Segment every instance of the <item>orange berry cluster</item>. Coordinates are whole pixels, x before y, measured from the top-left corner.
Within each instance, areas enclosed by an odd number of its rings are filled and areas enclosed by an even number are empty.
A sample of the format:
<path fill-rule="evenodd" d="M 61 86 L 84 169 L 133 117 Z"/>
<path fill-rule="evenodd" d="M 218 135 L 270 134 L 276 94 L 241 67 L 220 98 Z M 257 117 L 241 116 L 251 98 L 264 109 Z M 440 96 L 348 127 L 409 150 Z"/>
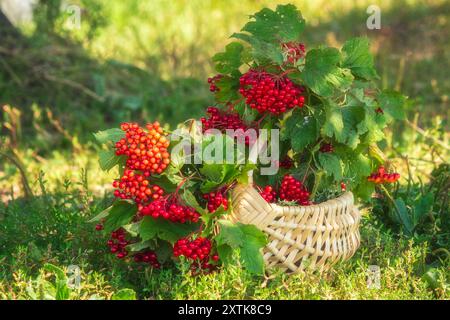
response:
<path fill-rule="evenodd" d="M 120 179 L 113 182 L 113 187 L 117 189 L 114 192 L 115 197 L 123 199 L 132 199 L 138 204 L 145 203 L 152 200 L 157 200 L 164 194 L 164 190 L 160 186 L 156 185 L 151 185 L 147 177 L 149 176 L 148 172 L 143 174 L 139 174 L 130 169 L 126 169 L 123 175 Z"/>
<path fill-rule="evenodd" d="M 146 130 L 135 123 L 122 123 L 121 128 L 125 133 L 125 137 L 116 143 L 116 155 L 127 155 L 126 167 L 130 169 L 143 171 L 145 175 L 145 172 L 161 174 L 170 162 L 170 156 L 167 150 L 169 142 L 158 122 L 154 122 L 146 125 Z"/>
<path fill-rule="evenodd" d="M 400 177 L 400 173 L 387 173 L 384 167 L 380 166 L 377 171 L 377 172 L 372 173 L 367 179 L 368 181 L 373 182 L 376 184 L 393 183 L 397 181 Z"/>

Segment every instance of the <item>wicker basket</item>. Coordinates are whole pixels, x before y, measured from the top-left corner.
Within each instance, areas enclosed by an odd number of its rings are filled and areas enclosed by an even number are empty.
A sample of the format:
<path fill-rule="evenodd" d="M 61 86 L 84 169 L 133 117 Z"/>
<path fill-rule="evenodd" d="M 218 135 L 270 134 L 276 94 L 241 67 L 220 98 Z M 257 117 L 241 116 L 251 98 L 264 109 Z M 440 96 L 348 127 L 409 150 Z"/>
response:
<path fill-rule="evenodd" d="M 353 193 L 348 192 L 337 198 L 320 204 L 308 206 L 283 206 L 267 203 L 251 185 L 239 185 L 233 190 L 232 199 L 233 208 L 230 219 L 247 224 L 253 224 L 268 235 L 269 242 L 263 251 L 265 262 L 268 268 L 276 266 L 291 272 L 299 272 L 307 268 L 323 271 L 339 261 L 348 259 L 355 253 L 360 243 L 359 225 L 360 219 L 360 213 L 354 205 Z"/>

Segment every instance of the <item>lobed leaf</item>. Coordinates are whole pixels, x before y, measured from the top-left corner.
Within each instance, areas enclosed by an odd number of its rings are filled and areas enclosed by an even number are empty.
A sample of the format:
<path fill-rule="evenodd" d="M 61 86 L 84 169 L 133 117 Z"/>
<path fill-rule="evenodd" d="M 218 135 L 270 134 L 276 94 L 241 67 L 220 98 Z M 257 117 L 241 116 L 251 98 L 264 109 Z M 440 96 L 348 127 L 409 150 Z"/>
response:
<path fill-rule="evenodd" d="M 370 47 L 369 40 L 366 38 L 361 37 L 352 39 L 345 42 L 342 48 L 343 58 L 342 67 L 350 69 L 353 75 L 356 77 L 362 78 L 366 80 L 370 80 L 377 79 L 378 77 L 376 70 L 374 66 L 374 62 L 373 57 L 369 50 Z"/>

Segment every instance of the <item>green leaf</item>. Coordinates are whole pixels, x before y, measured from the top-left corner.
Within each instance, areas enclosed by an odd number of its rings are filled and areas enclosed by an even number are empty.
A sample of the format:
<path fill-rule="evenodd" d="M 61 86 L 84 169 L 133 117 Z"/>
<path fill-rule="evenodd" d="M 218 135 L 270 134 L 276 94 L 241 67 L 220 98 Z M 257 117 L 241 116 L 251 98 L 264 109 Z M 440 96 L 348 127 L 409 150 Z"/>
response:
<path fill-rule="evenodd" d="M 319 158 L 320 166 L 321 164 L 323 170 L 325 170 L 328 176 L 333 176 L 335 181 L 341 181 L 342 179 L 342 168 L 340 159 L 335 155 L 331 153 L 324 153 L 320 152 L 319 154 Z"/>
<path fill-rule="evenodd" d="M 134 237 L 138 236 L 139 232 L 140 224 L 141 222 L 139 221 L 137 222 L 125 225 L 123 227 L 130 235 Z"/>
<path fill-rule="evenodd" d="M 401 120 L 405 120 L 405 112 L 404 110 L 406 102 L 406 97 L 397 92 L 389 90 L 384 90 L 378 95 L 377 100 L 379 101 L 379 105 L 383 112 L 389 123 L 392 119 Z"/>
<path fill-rule="evenodd" d="M 353 77 L 349 69 L 345 69 L 338 67 L 341 57 L 340 52 L 334 48 L 318 48 L 311 50 L 307 53 L 305 67 L 301 75 L 301 77 L 306 85 L 315 93 L 320 96 L 329 97 L 333 95 L 335 89 L 346 90 L 352 85 Z"/>
<path fill-rule="evenodd" d="M 279 65 L 283 64 L 284 57 L 282 49 L 279 43 L 273 44 L 275 43 L 265 42 L 259 39 L 244 33 L 236 33 L 232 35 L 232 37 L 248 42 L 252 48 L 252 57 L 262 65 L 266 64 L 270 64 L 273 62 Z"/>
<path fill-rule="evenodd" d="M 432 289 L 436 289 L 439 288 L 439 269 L 435 268 L 429 268 L 422 276 L 422 278 Z"/>
<path fill-rule="evenodd" d="M 234 77 L 224 76 L 215 82 L 215 84 L 219 89 L 220 90 L 215 93 L 215 97 L 218 102 L 222 102 L 225 103 L 234 100 L 238 99 L 240 97 L 239 92 L 239 77 Z"/>
<path fill-rule="evenodd" d="M 362 180 L 362 182 L 357 185 L 353 191 L 357 197 L 358 197 L 366 201 L 370 199 L 375 190 L 375 185 L 371 182 L 366 181 L 368 180 Z"/>
<path fill-rule="evenodd" d="M 357 181 L 361 181 L 360 180 L 369 176 L 371 172 L 371 162 L 369 158 L 364 155 L 360 153 L 358 153 L 350 158 L 348 169 L 349 172 L 348 175 L 349 176 Z"/>
<path fill-rule="evenodd" d="M 125 288 L 118 291 L 112 295 L 111 300 L 136 300 L 136 293 L 134 290 Z"/>
<path fill-rule="evenodd" d="M 226 174 L 226 171 L 231 170 L 232 165 L 212 164 L 204 164 L 202 168 L 200 168 L 200 173 L 210 180 L 218 183 L 222 182 Z"/>
<path fill-rule="evenodd" d="M 102 170 L 107 171 L 111 170 L 111 169 L 117 165 L 121 164 L 122 158 L 122 156 L 117 156 L 113 150 L 101 150 L 99 153 L 99 164 Z"/>
<path fill-rule="evenodd" d="M 414 225 L 405 203 L 403 199 L 401 198 L 397 198 L 396 200 L 395 198 L 395 203 L 396 209 L 394 209 L 397 216 L 399 222 L 401 223 L 402 227 L 408 236 L 412 235 L 414 229 Z"/>
<path fill-rule="evenodd" d="M 173 253 L 173 248 L 171 244 L 169 242 L 165 241 L 158 241 L 158 245 L 155 249 L 155 252 L 160 263 L 163 263 L 167 261 L 172 257 Z"/>
<path fill-rule="evenodd" d="M 161 218 L 157 218 L 157 219 L 147 216 L 142 220 L 140 227 L 139 233 L 142 240 L 144 241 L 152 239 L 157 238 L 173 243 L 179 239 L 186 236 L 192 232 L 198 229 L 198 224 L 188 223 L 183 224 L 179 223 L 174 223 L 165 219 Z"/>
<path fill-rule="evenodd" d="M 182 196 L 183 199 L 187 205 L 193 208 L 198 212 L 203 214 L 206 213 L 206 210 L 200 206 L 195 197 L 188 189 L 184 189 Z"/>
<path fill-rule="evenodd" d="M 264 260 L 262 255 L 261 250 L 267 243 L 267 239 L 264 233 L 255 226 L 253 225 L 247 225 L 238 223 L 239 226 L 244 235 L 244 243 L 240 250 L 240 255 L 241 261 L 244 267 L 251 273 L 261 275 L 264 273 Z"/>
<path fill-rule="evenodd" d="M 252 52 L 253 58 L 261 64 L 267 64 L 273 62 L 279 65 L 283 63 L 284 58 L 281 43 L 293 41 L 299 41 L 305 25 L 305 22 L 300 13 L 294 5 L 278 5 L 275 11 L 267 8 L 263 9 L 251 17 L 253 20 L 247 23 L 241 31 L 241 33 L 233 34 L 232 37 L 248 42 L 252 47 Z"/>
<path fill-rule="evenodd" d="M 144 249 L 148 248 L 152 246 L 153 242 L 149 240 L 145 240 L 147 241 L 143 241 L 135 243 L 130 244 L 126 246 L 127 250 L 133 252 L 138 252 Z"/>
<path fill-rule="evenodd" d="M 240 259 L 242 264 L 250 273 L 259 274 L 263 274 L 264 270 L 264 262 L 261 250 L 267 243 L 267 239 L 264 233 L 253 225 L 248 225 L 240 223 L 233 223 L 227 220 L 219 220 L 220 232 L 215 238 L 217 245 L 219 255 L 223 261 L 231 261 L 233 251 L 238 250 Z"/>
<path fill-rule="evenodd" d="M 224 244 L 224 245 L 217 246 L 217 251 L 221 261 L 226 265 L 230 265 L 233 264 L 233 252 L 234 252 L 232 247 L 228 245 Z"/>
<path fill-rule="evenodd" d="M 432 193 L 428 193 L 423 195 L 421 194 L 418 199 L 417 198 L 414 202 L 413 210 L 414 208 L 413 222 L 414 220 L 414 226 L 416 226 L 421 223 L 422 220 L 432 211 L 434 202 L 434 194 Z"/>
<path fill-rule="evenodd" d="M 137 211 L 137 206 L 133 202 L 124 200 L 117 200 L 111 207 L 107 209 L 109 212 L 107 216 L 105 221 L 104 228 L 105 232 L 109 233 L 129 223 L 135 215 Z"/>
<path fill-rule="evenodd" d="M 203 182 L 200 187 L 201 192 L 204 193 L 209 192 L 214 189 L 226 184 L 239 176 L 240 174 L 239 166 L 231 164 L 211 164 L 205 163 L 201 169 L 200 168 L 200 173 L 206 177 L 207 181 Z"/>
<path fill-rule="evenodd" d="M 107 217 L 109 214 L 112 207 L 113 206 L 111 206 L 103 210 L 98 214 L 89 220 L 87 221 L 90 223 L 99 221 Z"/>
<path fill-rule="evenodd" d="M 218 222 L 220 229 L 219 233 L 215 239 L 218 246 L 224 245 L 224 244 L 228 245 L 233 248 L 237 248 L 243 245 L 244 237 L 245 236 L 241 229 L 238 225 L 231 222 L 227 220 L 219 220 Z"/>
<path fill-rule="evenodd" d="M 325 111 L 325 123 L 322 128 L 323 134 L 329 137 L 335 137 L 338 142 L 345 143 L 346 134 L 344 130 L 344 123 L 342 111 L 340 107 L 335 105 L 327 105 Z"/>
<path fill-rule="evenodd" d="M 345 42 L 342 50 L 344 58 L 343 57 L 342 67 L 350 69 L 354 76 L 368 80 L 372 80 L 378 78 L 378 76 L 374 64 L 373 57 L 369 49 L 370 46 L 368 38 L 355 38 Z"/>
<path fill-rule="evenodd" d="M 254 20 L 247 23 L 242 30 L 242 31 L 250 33 L 253 37 L 261 41 L 278 43 L 280 42 L 299 41 L 305 26 L 305 22 L 299 10 L 292 4 L 285 5 L 278 5 L 275 11 L 265 8 L 260 11 L 251 17 Z"/>
<path fill-rule="evenodd" d="M 70 290 L 68 286 L 68 279 L 64 271 L 60 268 L 52 264 L 46 263 L 43 268 L 45 270 L 54 274 L 56 279 L 55 282 L 55 299 L 58 300 L 68 300 L 70 297 Z"/>
<path fill-rule="evenodd" d="M 216 71 L 222 74 L 230 74 L 236 71 L 242 65 L 243 61 L 242 55 L 244 52 L 244 47 L 241 43 L 233 42 L 225 46 L 225 52 L 218 53 L 214 55 L 212 59 L 215 64 Z"/>
<path fill-rule="evenodd" d="M 111 142 L 115 143 L 119 141 L 121 139 L 125 137 L 125 132 L 118 128 L 112 128 L 103 131 L 99 131 L 99 132 L 93 134 L 95 138 L 99 143 L 103 144 L 111 141 Z"/>
<path fill-rule="evenodd" d="M 287 119 L 285 124 L 286 132 L 287 137 L 290 138 L 293 151 L 296 152 L 301 152 L 307 145 L 316 141 L 318 137 L 318 133 L 317 120 L 313 117 L 310 116 L 306 117 L 299 111 L 294 111 L 291 116 Z"/>

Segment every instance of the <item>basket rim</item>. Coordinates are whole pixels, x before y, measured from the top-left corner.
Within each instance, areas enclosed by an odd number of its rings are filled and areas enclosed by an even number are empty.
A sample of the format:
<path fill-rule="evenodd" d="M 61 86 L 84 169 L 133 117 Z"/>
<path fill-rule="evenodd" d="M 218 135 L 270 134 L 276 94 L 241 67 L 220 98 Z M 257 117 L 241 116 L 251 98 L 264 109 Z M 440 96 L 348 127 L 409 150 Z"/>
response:
<path fill-rule="evenodd" d="M 285 206 L 275 203 L 270 203 L 271 206 L 276 207 L 302 207 L 307 208 L 310 210 L 327 206 L 332 206 L 332 203 L 338 201 L 345 203 L 351 202 L 353 205 L 354 201 L 354 196 L 352 192 L 348 191 L 346 191 L 346 192 L 335 198 L 329 199 L 323 202 L 306 206 L 299 205 L 291 206 Z"/>
<path fill-rule="evenodd" d="M 306 206 L 298 205 L 289 206 L 285 206 L 275 203 L 266 203 L 272 207 L 273 209 L 280 208 L 297 208 L 301 207 L 310 210 L 318 209 L 324 207 L 333 206 L 334 202 L 349 203 L 354 204 L 354 196 L 352 192 L 351 191 L 347 191 L 335 198 L 329 199 L 323 202 Z M 245 188 L 249 187 L 257 191 L 253 183 L 249 183 L 247 184 L 238 184 L 241 186 Z M 261 199 L 263 199 L 262 196 Z"/>

